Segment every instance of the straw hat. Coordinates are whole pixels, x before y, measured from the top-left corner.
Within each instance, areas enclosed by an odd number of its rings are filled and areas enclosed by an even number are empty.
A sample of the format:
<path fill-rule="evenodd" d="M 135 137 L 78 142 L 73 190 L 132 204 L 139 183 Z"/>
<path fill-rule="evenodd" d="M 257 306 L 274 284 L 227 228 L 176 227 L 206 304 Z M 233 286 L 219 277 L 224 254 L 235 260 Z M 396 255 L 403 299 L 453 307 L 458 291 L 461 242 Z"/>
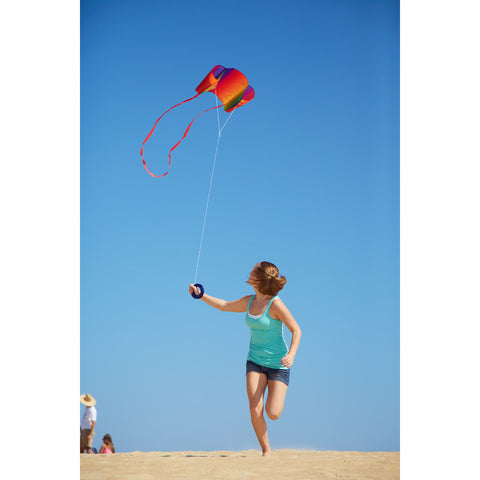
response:
<path fill-rule="evenodd" d="M 80 402 L 85 405 L 89 407 L 90 407 L 96 404 L 96 400 L 93 397 L 93 396 L 88 393 L 87 394 L 81 395 L 80 398 Z"/>

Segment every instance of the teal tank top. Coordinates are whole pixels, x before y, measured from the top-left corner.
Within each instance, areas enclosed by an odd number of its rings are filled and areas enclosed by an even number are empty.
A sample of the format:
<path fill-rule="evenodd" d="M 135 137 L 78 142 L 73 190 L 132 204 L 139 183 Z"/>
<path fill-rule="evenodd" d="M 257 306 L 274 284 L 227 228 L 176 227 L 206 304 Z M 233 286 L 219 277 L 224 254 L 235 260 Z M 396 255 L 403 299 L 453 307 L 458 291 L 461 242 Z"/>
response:
<path fill-rule="evenodd" d="M 246 324 L 250 329 L 251 335 L 248 355 L 247 359 L 261 366 L 278 369 L 288 369 L 281 364 L 281 359 L 289 352 L 283 334 L 283 322 L 272 318 L 269 314 L 271 305 L 276 296 L 271 299 L 262 315 L 258 318 L 253 317 L 249 314 L 250 306 L 255 296 L 254 294 L 249 302 L 246 314 Z"/>

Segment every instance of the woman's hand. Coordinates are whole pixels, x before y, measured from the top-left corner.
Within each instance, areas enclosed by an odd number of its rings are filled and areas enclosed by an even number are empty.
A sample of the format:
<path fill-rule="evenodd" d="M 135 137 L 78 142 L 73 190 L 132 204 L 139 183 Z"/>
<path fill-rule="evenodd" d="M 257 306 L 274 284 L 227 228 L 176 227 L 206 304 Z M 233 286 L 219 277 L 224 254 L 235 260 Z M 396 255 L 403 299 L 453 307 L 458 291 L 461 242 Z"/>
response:
<path fill-rule="evenodd" d="M 293 355 L 289 353 L 284 357 L 282 358 L 281 363 L 284 367 L 289 368 L 293 365 L 294 359 L 294 355 Z"/>
<path fill-rule="evenodd" d="M 192 284 L 190 284 L 189 287 L 189 294 L 195 293 L 197 295 L 201 294 L 200 293 L 200 289 Z"/>

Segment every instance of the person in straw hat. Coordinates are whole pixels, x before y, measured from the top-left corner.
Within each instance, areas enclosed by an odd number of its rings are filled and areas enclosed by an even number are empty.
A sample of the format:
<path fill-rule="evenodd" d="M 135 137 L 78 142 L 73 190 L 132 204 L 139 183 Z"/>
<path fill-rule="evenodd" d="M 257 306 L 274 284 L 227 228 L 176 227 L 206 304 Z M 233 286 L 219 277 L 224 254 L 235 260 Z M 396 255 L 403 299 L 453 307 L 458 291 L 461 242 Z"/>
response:
<path fill-rule="evenodd" d="M 96 401 L 91 394 L 88 393 L 80 396 L 80 402 L 86 406 L 81 423 L 80 432 L 81 432 L 80 439 L 80 453 L 84 453 L 85 451 L 90 454 L 92 453 L 93 439 L 95 434 L 94 430 L 97 417 L 97 412 L 95 407 Z"/>

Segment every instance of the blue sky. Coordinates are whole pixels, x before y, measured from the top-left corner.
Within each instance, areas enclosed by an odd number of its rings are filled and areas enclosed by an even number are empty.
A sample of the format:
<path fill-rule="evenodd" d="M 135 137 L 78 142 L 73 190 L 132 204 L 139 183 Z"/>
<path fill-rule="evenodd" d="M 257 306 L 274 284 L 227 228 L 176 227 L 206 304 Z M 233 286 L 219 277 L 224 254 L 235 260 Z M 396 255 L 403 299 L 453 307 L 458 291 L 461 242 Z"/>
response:
<path fill-rule="evenodd" d="M 193 95 L 196 86 L 216 63 L 240 69 L 257 93 L 253 101 L 235 112 L 223 133 L 218 154 L 198 278 L 210 294 L 231 300 L 251 292 L 245 283 L 252 266 L 261 259 L 276 263 L 289 282 L 280 295 L 304 330 L 281 420 L 268 423 L 272 448 L 306 448 L 336 450 L 400 450 L 399 427 L 399 2 L 383 1 L 258 2 L 209 2 L 207 7 L 197 2 L 81 1 L 80 274 L 80 389 L 96 397 L 99 414 L 95 444 L 99 448 L 103 434 L 110 433 L 118 451 L 258 449 L 249 417 L 244 374 L 249 335 L 243 315 L 215 311 L 187 294 L 188 283 L 193 280 L 217 133 L 217 118 L 214 111 L 200 117 L 175 153 L 169 175 L 156 180 L 145 172 L 138 151 L 157 117 L 169 107 Z M 193 117 L 216 103 L 213 95 L 207 93 L 165 115 L 143 152 L 151 170 L 162 174 L 168 166 L 167 153 Z"/>

